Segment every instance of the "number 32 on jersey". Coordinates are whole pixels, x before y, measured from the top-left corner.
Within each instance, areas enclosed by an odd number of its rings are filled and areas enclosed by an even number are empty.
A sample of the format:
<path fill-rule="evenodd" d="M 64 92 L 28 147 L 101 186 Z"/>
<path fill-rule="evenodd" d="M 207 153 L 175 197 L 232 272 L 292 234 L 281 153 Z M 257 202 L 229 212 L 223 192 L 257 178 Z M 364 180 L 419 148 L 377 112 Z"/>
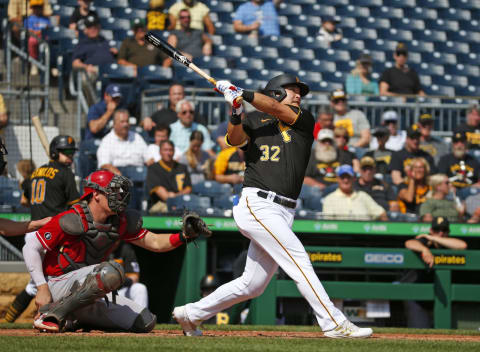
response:
<path fill-rule="evenodd" d="M 258 148 L 262 151 L 262 155 L 260 158 L 261 161 L 267 161 L 269 160 L 273 162 L 279 162 L 279 154 L 281 149 L 280 146 L 276 145 L 271 146 L 267 145 L 262 145 Z M 291 141 L 291 137 L 288 132 L 290 129 L 290 127 L 285 125 L 280 121 L 278 123 L 278 127 L 280 131 L 283 140 L 286 144 Z"/>

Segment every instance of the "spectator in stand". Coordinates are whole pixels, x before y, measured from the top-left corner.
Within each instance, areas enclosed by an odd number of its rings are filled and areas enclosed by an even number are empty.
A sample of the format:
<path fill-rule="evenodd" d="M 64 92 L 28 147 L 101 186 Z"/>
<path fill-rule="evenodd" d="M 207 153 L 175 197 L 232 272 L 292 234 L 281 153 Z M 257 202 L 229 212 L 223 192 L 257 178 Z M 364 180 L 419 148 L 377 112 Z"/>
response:
<path fill-rule="evenodd" d="M 189 146 L 189 139 L 192 132 L 198 129 L 204 136 L 204 141 L 202 149 L 208 152 L 212 157 L 216 156 L 212 148 L 214 146 L 209 133 L 206 127 L 195 122 L 193 120 L 195 109 L 194 103 L 186 99 L 181 99 L 176 105 L 176 109 L 178 120 L 170 125 L 171 131 L 171 139 L 181 152 L 185 153 Z"/>
<path fill-rule="evenodd" d="M 335 148 L 334 133 L 331 129 L 323 129 L 318 132 L 317 141 L 314 145 L 306 171 L 304 180 L 304 184 L 311 186 L 320 188 L 322 190 L 329 186 L 337 184 L 336 169 L 341 165 L 353 165 L 354 154 L 341 148 Z"/>
<path fill-rule="evenodd" d="M 337 176 L 338 188 L 324 198 L 323 208 L 323 212 L 326 219 L 339 219 L 362 220 L 376 220 L 387 221 L 388 219 L 385 209 L 375 202 L 370 195 L 362 191 L 356 191 L 353 186 L 355 179 L 355 175 L 352 166 L 348 165 L 342 165 L 336 170 Z"/>
<path fill-rule="evenodd" d="M 162 124 L 158 124 L 154 129 L 154 143 L 149 144 L 147 148 L 147 165 L 149 166 L 161 160 L 160 149 L 160 144 L 165 140 L 169 140 L 171 132 L 170 126 Z M 174 155 L 173 159 L 178 161 L 182 154 L 176 146 L 174 150 Z"/>
<path fill-rule="evenodd" d="M 180 157 L 179 162 L 182 164 L 186 165 L 190 174 L 192 184 L 200 183 L 207 179 L 211 178 L 210 169 L 211 164 L 210 161 L 210 155 L 206 152 L 201 149 L 204 141 L 204 137 L 201 131 L 193 131 L 190 136 L 190 143 L 189 147 L 185 153 Z"/>
<path fill-rule="evenodd" d="M 469 217 L 467 221 L 469 223 L 479 223 L 480 221 L 480 193 L 476 193 L 476 194 L 468 196 L 464 202 L 466 215 Z M 480 185 L 476 184 L 477 188 Z"/>
<path fill-rule="evenodd" d="M 85 28 L 85 20 L 88 16 L 92 16 L 97 17 L 97 13 L 91 9 L 92 0 L 78 0 L 78 5 L 75 9 L 70 18 L 69 23 L 69 29 L 76 31 L 78 38 L 79 31 L 83 32 Z"/>
<path fill-rule="evenodd" d="M 391 160 L 394 151 L 386 148 L 386 144 L 389 137 L 389 132 L 388 128 L 380 126 L 376 128 L 373 134 L 376 140 L 375 147 L 370 149 L 365 155 L 371 157 L 375 161 L 376 165 L 376 173 L 375 177 L 378 177 L 385 180 L 389 172 L 389 167 Z"/>
<path fill-rule="evenodd" d="M 89 108 L 87 116 L 87 126 L 85 134 L 85 140 L 94 139 L 101 139 L 108 133 L 110 129 L 108 125 L 114 113 L 121 103 L 122 99 L 122 94 L 119 86 L 115 84 L 109 84 L 105 90 L 103 100 Z"/>
<path fill-rule="evenodd" d="M 1 131 L 7 126 L 8 122 L 8 115 L 6 107 L 3 96 L 0 93 L 0 131 Z"/>
<path fill-rule="evenodd" d="M 359 58 L 356 62 L 356 66 L 347 77 L 346 82 L 346 88 L 347 94 L 368 95 L 379 95 L 378 82 L 371 77 L 372 69 L 372 59 L 370 55 L 366 54 L 361 54 Z"/>
<path fill-rule="evenodd" d="M 458 189 L 472 186 L 479 180 L 480 170 L 480 164 L 476 158 L 468 154 L 467 143 L 467 137 L 465 132 L 455 132 L 452 138 L 452 152 L 442 157 L 438 164 L 438 171 L 443 174 L 447 175 L 452 185 Z"/>
<path fill-rule="evenodd" d="M 476 158 L 480 157 L 480 109 L 479 105 L 475 104 L 470 106 L 467 110 L 466 118 L 466 122 L 460 125 L 455 128 L 454 133 L 459 132 L 464 132 L 466 135 L 468 143 L 468 148 Z"/>
<path fill-rule="evenodd" d="M 169 91 L 169 101 L 167 107 L 163 107 L 159 110 L 153 113 L 151 117 L 145 117 L 142 123 L 144 130 L 150 132 L 158 124 L 163 124 L 170 125 L 178 120 L 178 116 L 176 110 L 176 106 L 179 101 L 185 98 L 185 91 L 183 86 L 179 83 L 175 83 L 170 86 Z M 195 111 L 194 121 L 205 126 L 207 125 L 208 121 L 206 117 L 196 112 Z"/>
<path fill-rule="evenodd" d="M 343 36 L 341 29 L 337 28 L 337 24 L 341 21 L 337 18 L 332 16 L 324 16 L 322 19 L 322 25 L 317 36 L 317 40 L 326 42 L 329 44 L 333 42 L 341 40 Z"/>
<path fill-rule="evenodd" d="M 103 138 L 97 151 L 98 169 L 106 169 L 117 175 L 122 175 L 117 167 L 136 166 L 142 166 L 146 164 L 147 160 L 147 146 L 140 134 L 130 131 L 129 118 L 129 112 L 123 108 L 114 112 L 113 129 Z"/>
<path fill-rule="evenodd" d="M 81 39 L 73 51 L 72 61 L 72 67 L 75 69 L 84 69 L 92 80 L 98 76 L 98 66 L 105 65 L 115 62 L 115 56 L 118 52 L 116 48 L 111 48 L 108 42 L 104 37 L 100 35 L 100 22 L 97 16 L 88 16 L 84 21 L 85 27 L 84 32 L 86 37 Z"/>
<path fill-rule="evenodd" d="M 147 27 L 148 31 L 162 31 L 166 30 L 170 25 L 169 16 L 164 7 L 166 2 L 163 0 L 150 0 L 149 7 L 147 14 Z"/>
<path fill-rule="evenodd" d="M 179 17 L 180 29 L 171 31 L 170 35 L 166 41 L 173 47 L 177 49 L 190 60 L 204 56 L 211 56 L 212 52 L 212 41 L 208 35 L 200 30 L 191 28 L 191 21 L 190 12 L 186 9 L 184 9 L 179 12 Z M 171 66 L 172 62 L 172 58 L 167 58 L 165 62 L 165 66 Z"/>
<path fill-rule="evenodd" d="M 375 178 L 376 170 L 376 164 L 374 159 L 369 156 L 364 156 L 360 161 L 360 176 L 354 184 L 355 190 L 362 191 L 370 195 L 376 203 L 383 207 L 387 211 L 398 212 L 400 209 L 397 200 L 397 196 L 391 187 L 385 182 Z"/>
<path fill-rule="evenodd" d="M 352 165 L 354 169 L 357 174 L 359 171 L 359 161 L 355 153 L 351 151 L 348 145 L 349 139 L 349 134 L 347 130 L 343 127 L 335 127 L 334 132 L 335 145 L 338 151 L 346 152 L 348 154 L 348 158 L 352 160 Z"/>
<path fill-rule="evenodd" d="M 398 199 L 400 207 L 400 211 L 403 213 L 407 213 L 419 215 L 420 206 L 426 201 L 427 193 L 432 190 L 429 184 L 430 167 L 428 162 L 423 157 L 416 157 L 411 162 L 407 170 L 407 175 L 404 181 L 398 185 Z"/>
<path fill-rule="evenodd" d="M 392 154 L 392 158 L 389 169 L 390 171 L 393 183 L 397 185 L 404 182 L 404 177 L 410 173 L 411 164 L 414 158 L 423 158 L 429 163 L 429 170 L 436 171 L 435 165 L 432 156 L 419 148 L 421 134 L 416 123 L 407 129 L 407 136 L 404 148 Z"/>
<path fill-rule="evenodd" d="M 131 28 L 133 32 L 133 37 L 127 37 L 122 43 L 118 55 L 118 64 L 131 67 L 137 72 L 138 67 L 141 67 L 149 65 L 158 65 L 169 66 L 166 60 L 167 57 L 164 53 L 145 41 L 146 27 L 145 20 L 138 18 L 131 20 Z"/>
<path fill-rule="evenodd" d="M 241 148 L 233 147 L 229 146 L 229 147 L 221 151 L 218 155 L 215 161 L 214 166 L 214 178 L 217 182 L 222 183 L 228 183 L 233 186 L 238 184 L 242 184 L 244 180 L 244 173 L 246 166 L 245 161 L 244 152 Z"/>
<path fill-rule="evenodd" d="M 418 123 L 418 126 L 421 133 L 420 140 L 420 149 L 421 149 L 429 153 L 434 159 L 437 164 L 441 157 L 442 157 L 448 153 L 449 147 L 442 139 L 434 137 L 430 134 L 433 128 L 434 122 L 432 115 L 428 113 L 425 113 L 420 115 Z"/>
<path fill-rule="evenodd" d="M 37 169 L 35 163 L 30 159 L 23 159 L 18 161 L 16 167 L 21 177 L 20 182 L 20 189 L 22 189 L 22 194 L 20 204 L 25 207 L 30 207 L 30 200 L 25 194 L 25 190 L 29 188 L 29 183 L 31 183 L 30 178 L 34 171 Z M 63 184 L 62 187 L 63 189 Z"/>
<path fill-rule="evenodd" d="M 150 195 L 150 206 L 149 213 L 163 212 L 167 211 L 166 203 L 167 199 L 185 194 L 190 194 L 192 190 L 192 185 L 187 166 L 179 163 L 173 160 L 174 151 L 175 147 L 173 141 L 167 140 L 161 142 L 160 146 L 161 160 L 157 163 L 150 165 L 147 171 L 146 187 Z"/>
<path fill-rule="evenodd" d="M 181 27 L 177 20 L 181 10 L 186 9 L 190 12 L 191 16 L 191 27 L 198 30 L 207 32 L 211 35 L 215 34 L 215 28 L 211 19 L 209 15 L 210 9 L 206 5 L 199 1 L 195 0 L 181 0 L 176 3 L 170 7 L 169 11 L 169 19 L 170 23 L 169 30 L 180 29 Z"/>
<path fill-rule="evenodd" d="M 31 1 L 19 0 L 9 0 L 8 5 L 8 20 L 11 26 L 13 36 L 12 37 L 13 42 L 18 45 L 20 42 L 20 31 L 23 25 L 25 18 L 33 14 L 31 6 Z M 42 12 L 44 16 L 49 17 L 53 14 L 52 8 L 48 0 L 43 0 L 43 10 Z"/>
<path fill-rule="evenodd" d="M 233 23 L 233 28 L 237 33 L 246 34 L 256 37 L 267 36 L 280 36 L 280 29 L 278 16 L 274 2 L 270 1 L 256 0 L 251 0 L 239 6 L 235 13 Z"/>
<path fill-rule="evenodd" d="M 395 65 L 383 72 L 380 78 L 380 85 L 379 87 L 381 95 L 395 96 L 398 95 L 416 95 L 425 96 L 425 94 L 421 87 L 420 80 L 416 71 L 407 65 L 408 51 L 406 44 L 402 43 L 398 43 L 394 55 Z"/>
<path fill-rule="evenodd" d="M 356 148 L 367 148 L 369 145 L 371 136 L 370 133 L 370 124 L 362 111 L 358 110 L 349 110 L 347 102 L 347 97 L 343 89 L 337 89 L 330 93 L 330 99 L 331 105 L 335 112 L 334 119 L 334 123 L 335 127 L 343 127 L 348 131 L 349 137 L 349 146 Z"/>
<path fill-rule="evenodd" d="M 395 151 L 401 150 L 404 146 L 406 138 L 406 131 L 402 130 L 398 131 L 398 123 L 399 117 L 396 111 L 392 110 L 386 110 L 382 115 L 382 126 L 388 129 L 389 133 L 388 139 L 385 145 L 386 148 L 390 150 Z M 370 149 L 374 150 L 378 148 L 378 143 L 375 139 L 370 142 Z"/>
<path fill-rule="evenodd" d="M 434 257 L 430 249 L 440 249 L 444 248 L 458 250 L 463 250 L 467 249 L 467 244 L 463 240 L 449 237 L 450 229 L 448 220 L 443 217 L 435 217 L 432 222 L 429 234 L 421 234 L 415 237 L 415 239 L 410 239 L 405 242 L 405 247 L 415 252 L 419 253 L 422 260 L 429 267 L 425 270 L 414 270 L 409 272 L 401 282 L 412 283 L 434 283 L 434 271 L 430 270 L 435 264 Z M 432 328 L 432 321 L 431 317 L 433 308 L 433 301 L 405 301 L 407 320 L 407 324 L 409 328 Z"/>
<path fill-rule="evenodd" d="M 429 179 L 429 184 L 431 188 L 426 200 L 420 207 L 419 214 L 423 222 L 431 222 L 434 217 L 442 217 L 446 218 L 451 222 L 460 222 L 463 217 L 464 212 L 464 208 L 458 200 L 458 207 L 455 201 L 446 198 L 452 190 L 447 175 L 443 174 L 434 174 Z"/>
<path fill-rule="evenodd" d="M 30 7 L 33 13 L 27 17 L 24 21 L 24 27 L 29 30 L 30 34 L 28 42 L 28 51 L 30 56 L 36 60 L 38 60 L 39 56 L 38 47 L 39 49 L 39 41 L 42 37 L 42 31 L 51 25 L 49 17 L 44 15 L 43 11 L 44 7 L 44 0 L 30 0 Z M 38 75 L 38 67 L 35 65 L 31 65 L 30 75 Z"/>
<path fill-rule="evenodd" d="M 333 121 L 334 115 L 334 111 L 332 107 L 327 105 L 322 105 L 319 109 L 316 122 L 314 126 L 314 139 L 317 139 L 319 131 L 322 129 L 327 129 L 334 130 L 334 125 Z"/>

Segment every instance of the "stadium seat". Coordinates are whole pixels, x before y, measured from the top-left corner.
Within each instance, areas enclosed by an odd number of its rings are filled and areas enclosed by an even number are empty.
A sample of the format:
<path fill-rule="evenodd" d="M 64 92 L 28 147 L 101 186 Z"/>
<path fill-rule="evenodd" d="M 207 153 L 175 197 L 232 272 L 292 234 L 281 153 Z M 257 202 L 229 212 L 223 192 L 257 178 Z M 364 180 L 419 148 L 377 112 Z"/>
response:
<path fill-rule="evenodd" d="M 75 31 L 62 27 L 57 26 L 55 27 L 48 27 L 42 31 L 42 36 L 45 40 L 49 41 L 50 45 L 53 42 L 58 41 L 61 39 L 69 38 L 70 39 L 76 39 L 76 35 Z"/>
<path fill-rule="evenodd" d="M 391 27 L 392 28 L 394 28 L 402 30 L 424 30 L 425 28 L 425 24 L 423 20 L 422 19 L 400 18 L 396 18 L 394 19 L 390 19 Z"/>
<path fill-rule="evenodd" d="M 376 7 L 383 6 L 383 1 L 381 0 L 355 0 L 354 2 L 356 6 L 367 7 Z"/>
<path fill-rule="evenodd" d="M 216 34 L 222 34 L 220 35 L 227 34 L 234 34 L 236 33 L 234 29 L 233 28 L 233 24 L 229 23 L 216 22 L 215 25 L 215 30 Z"/>
<path fill-rule="evenodd" d="M 107 40 L 120 40 L 120 38 L 118 37 L 114 37 L 114 36 L 113 32 L 118 33 L 120 32 L 125 33 L 129 31 L 122 29 L 116 29 L 115 31 L 110 29 L 101 29 L 100 31 L 100 35 L 102 36 Z"/>
<path fill-rule="evenodd" d="M 261 37 L 259 42 L 260 46 L 266 46 L 280 48 L 293 48 L 295 45 L 293 38 L 287 37 L 283 37 L 271 36 L 269 37 Z"/>
<path fill-rule="evenodd" d="M 369 8 L 351 5 L 346 5 L 348 6 L 340 6 L 336 7 L 336 15 L 341 17 L 339 18 L 348 17 L 366 17 L 364 18 L 370 17 L 370 12 Z"/>
<path fill-rule="evenodd" d="M 359 27 L 364 28 L 381 29 L 385 29 L 396 28 L 398 27 L 395 27 L 390 24 L 390 20 L 385 18 L 376 18 L 370 17 L 366 18 L 360 17 L 356 19 L 356 23 Z"/>
<path fill-rule="evenodd" d="M 413 40 L 409 45 L 409 51 L 412 52 L 432 52 L 435 50 L 433 42 Z"/>
<path fill-rule="evenodd" d="M 302 14 L 298 16 L 297 15 L 288 17 L 288 24 L 295 26 L 315 27 L 317 31 L 321 26 L 321 21 L 320 17 L 316 16 Z"/>
<path fill-rule="evenodd" d="M 377 7 L 370 9 L 370 13 L 371 17 L 376 18 L 382 18 L 395 19 L 395 18 L 399 19 L 404 18 L 404 13 L 403 9 L 385 6 L 380 6 L 382 7 Z"/>
<path fill-rule="evenodd" d="M 422 53 L 422 61 L 427 63 L 442 64 L 456 64 L 457 62 L 457 58 L 455 54 L 451 54 L 436 52 L 432 52 L 434 53 Z"/>
<path fill-rule="evenodd" d="M 52 10 L 54 15 L 59 16 L 60 22 L 60 26 L 64 27 L 68 27 L 70 20 L 72 14 L 75 8 L 67 5 L 61 5 L 63 6 L 57 5 L 53 5 Z"/>
<path fill-rule="evenodd" d="M 313 196 L 311 197 L 310 197 L 302 199 L 303 205 L 304 208 L 307 209 L 315 211 L 319 211 L 321 212 L 323 208 L 323 197 Z"/>
<path fill-rule="evenodd" d="M 337 72 L 326 72 L 322 73 L 323 80 L 330 83 L 335 83 L 344 84 L 346 80 L 346 74 L 345 72 L 341 72 L 337 70 Z"/>
<path fill-rule="evenodd" d="M 460 198 L 460 200 L 464 201 L 470 196 L 476 195 L 476 194 L 480 193 L 480 188 L 476 187 L 463 187 L 465 188 L 461 188 L 457 189 L 456 194 L 456 196 Z"/>
<path fill-rule="evenodd" d="M 392 212 L 388 211 L 390 212 L 387 212 L 387 215 L 390 221 L 399 222 L 417 222 L 419 217 L 415 214 L 410 213 Z"/>
<path fill-rule="evenodd" d="M 312 197 L 316 197 L 321 198 L 322 194 L 322 190 L 321 192 L 320 188 L 303 184 L 301 190 L 299 197 L 301 199 L 306 199 Z"/>
<path fill-rule="evenodd" d="M 321 18 L 323 16 L 335 16 L 336 12 L 335 7 L 331 6 L 326 6 L 315 3 L 316 4 L 308 4 L 302 5 L 303 13 L 308 14 L 312 16 L 317 16 Z"/>
<path fill-rule="evenodd" d="M 234 78 L 237 80 L 243 80 L 248 78 L 248 75 L 246 70 L 242 69 L 234 69 L 228 68 L 220 69 L 222 68 L 214 69 L 212 68 L 210 71 L 212 76 L 216 78 L 218 80 L 231 80 Z"/>
<path fill-rule="evenodd" d="M 150 6 L 150 0 L 129 0 L 130 2 L 131 7 L 134 9 L 139 9 L 148 10 Z"/>
<path fill-rule="evenodd" d="M 458 87 L 455 89 L 456 95 L 461 96 L 472 96 L 476 97 L 480 96 L 480 86 L 470 85 L 466 87 Z"/>
<path fill-rule="evenodd" d="M 458 22 L 461 30 L 469 31 L 474 32 L 479 32 L 480 30 L 480 21 L 478 20 L 471 21 L 463 20 L 459 20 Z"/>
<path fill-rule="evenodd" d="M 422 86 L 427 85 L 427 86 L 432 84 L 432 76 L 428 75 L 419 75 L 420 81 L 422 85 Z"/>
<path fill-rule="evenodd" d="M 434 44 L 435 48 L 435 51 L 443 53 L 456 54 L 461 53 L 466 54 L 470 53 L 470 49 L 474 52 L 478 52 L 475 47 L 470 47 L 467 43 L 457 42 L 448 41 L 446 42 L 437 42 Z"/>
<path fill-rule="evenodd" d="M 306 71 L 300 70 L 299 72 L 298 70 L 298 75 L 301 81 L 305 82 L 310 85 L 312 83 L 319 83 L 323 81 L 323 78 L 321 73 L 312 71 Z"/>
<path fill-rule="evenodd" d="M 268 59 L 264 60 L 264 64 L 266 69 L 270 70 L 274 70 L 290 72 L 295 72 L 301 69 L 300 61 L 298 60 L 292 59 L 276 58 L 278 59 Z"/>
<path fill-rule="evenodd" d="M 316 3 L 316 0 L 289 0 L 289 3 L 293 4 L 306 5 L 311 5 Z"/>
<path fill-rule="evenodd" d="M 448 40 L 453 42 L 468 43 L 476 43 L 480 41 L 480 40 L 477 36 L 477 32 L 471 31 L 467 31 L 463 29 L 462 29 L 457 32 L 453 32 L 451 31 L 446 33 L 447 35 Z M 480 31 L 480 27 L 479 30 L 477 31 Z"/>
<path fill-rule="evenodd" d="M 456 55 L 457 59 L 457 62 L 466 65 L 474 65 L 478 66 L 478 61 L 479 63 L 480 56 L 473 52 L 472 52 L 468 54 L 458 54 Z"/>
<path fill-rule="evenodd" d="M 425 27 L 431 30 L 448 31 L 458 31 L 459 29 L 459 25 L 457 21 L 453 20 L 446 20 L 439 18 L 440 19 L 432 20 L 425 20 Z"/>
<path fill-rule="evenodd" d="M 297 217 L 301 219 L 314 220 L 320 220 L 322 219 L 322 215 L 321 212 L 305 209 L 298 209 L 295 215 Z"/>
<path fill-rule="evenodd" d="M 147 65 L 149 66 L 139 67 L 138 69 L 137 76 L 140 82 L 146 83 L 145 89 L 151 88 L 152 85 L 164 84 L 168 84 L 172 81 L 173 77 L 173 72 L 172 68 L 168 67 L 163 67 L 159 65 Z"/>
<path fill-rule="evenodd" d="M 330 47 L 327 41 L 318 40 L 313 36 L 306 36 L 308 37 L 303 37 L 295 38 L 295 42 L 296 46 L 300 48 L 313 49 L 327 49 Z"/>
<path fill-rule="evenodd" d="M 444 9 L 439 9 L 438 12 L 438 17 L 445 20 L 472 20 L 470 11 L 465 9 L 446 8 Z M 475 19 L 478 20 L 478 18 Z"/>
<path fill-rule="evenodd" d="M 468 81 L 467 77 L 465 76 L 452 75 L 446 74 L 447 75 L 437 76 L 433 76 L 432 79 L 432 83 L 437 85 L 444 86 L 463 87 L 467 87 L 469 82 Z"/>
<path fill-rule="evenodd" d="M 478 4 L 477 0 L 449 0 L 449 3 L 452 8 L 467 9 L 473 9 L 478 8 Z"/>
<path fill-rule="evenodd" d="M 129 8 L 114 8 L 111 10 L 113 18 L 123 19 L 127 19 L 131 20 L 133 19 L 140 18 L 145 19 L 147 16 L 147 11 L 143 9 Z"/>
<path fill-rule="evenodd" d="M 349 4 L 350 2 L 350 0 L 324 0 L 322 3 L 329 6 L 345 6 Z"/>
<path fill-rule="evenodd" d="M 305 26 L 293 26 L 289 24 L 283 28 L 283 34 L 296 38 L 299 37 L 306 37 L 310 35 L 315 35 L 318 31 L 319 30 L 315 28 L 315 30 L 311 32 L 309 32 L 308 28 Z"/>
<path fill-rule="evenodd" d="M 108 18 L 112 16 L 111 10 L 110 8 L 95 6 L 91 6 L 90 9 L 96 12 L 98 17 L 101 19 L 102 18 Z"/>
<path fill-rule="evenodd" d="M 130 20 L 126 19 L 110 17 L 108 18 L 101 18 L 100 21 L 102 30 L 113 30 L 111 31 L 120 30 L 130 30 L 131 25 L 130 24 Z"/>
<path fill-rule="evenodd" d="M 129 7 L 128 0 L 96 0 L 95 3 L 96 6 L 106 8 L 125 8 Z"/>
<path fill-rule="evenodd" d="M 257 46 L 259 45 L 259 41 L 257 37 L 252 37 L 250 36 L 237 33 L 233 33 L 235 34 L 224 34 L 223 37 L 223 41 L 225 45 L 234 46 L 248 47 L 251 46 Z"/>
<path fill-rule="evenodd" d="M 214 55 L 221 57 L 234 59 L 239 58 L 243 56 L 242 48 L 237 46 L 233 46 L 221 45 L 219 46 L 214 48 Z"/>
<path fill-rule="evenodd" d="M 365 48 L 364 42 L 360 40 L 353 40 L 345 38 L 341 39 L 343 40 L 336 41 L 331 43 L 331 48 L 335 50 L 348 50 L 346 51 L 358 50 L 363 51 Z"/>
<path fill-rule="evenodd" d="M 277 48 L 271 47 L 265 47 L 258 46 L 254 47 L 244 47 L 243 50 L 243 54 L 248 57 L 253 57 L 262 59 L 273 58 L 277 58 L 279 57 L 278 50 Z"/>
<path fill-rule="evenodd" d="M 434 84 L 430 86 L 425 86 L 424 89 L 427 95 L 446 96 L 450 97 L 454 97 L 455 95 L 455 90 L 453 87 L 449 86 L 439 86 Z"/>
<path fill-rule="evenodd" d="M 182 212 L 184 209 L 188 209 L 203 213 L 203 209 L 209 208 L 211 206 L 211 202 L 209 197 L 202 197 L 191 194 L 183 195 L 167 199 L 167 207 L 170 212 Z"/>
<path fill-rule="evenodd" d="M 344 28 L 343 31 L 343 36 L 346 38 L 358 40 L 363 40 L 376 39 L 378 38 L 376 29 L 355 27 L 356 28 Z"/>
<path fill-rule="evenodd" d="M 211 0 L 208 6 L 211 12 L 214 12 L 218 13 L 219 12 L 230 13 L 234 12 L 234 7 L 232 3 L 227 1 L 225 1 Z"/>
<path fill-rule="evenodd" d="M 142 202 L 145 196 L 145 190 L 144 185 L 147 174 L 147 168 L 144 166 L 128 166 L 126 167 L 118 167 L 121 174 L 129 178 L 133 183 L 133 188 L 129 205 L 129 207 L 139 210 L 142 210 Z"/>
<path fill-rule="evenodd" d="M 413 38 L 412 32 L 409 30 L 400 30 L 395 28 L 392 28 L 388 29 L 381 29 L 377 30 L 378 39 L 379 38 L 386 40 L 399 41 L 406 42 L 410 42 Z"/>
<path fill-rule="evenodd" d="M 383 5 L 386 6 L 398 8 L 415 8 L 416 6 L 416 0 L 383 0 Z"/>
<path fill-rule="evenodd" d="M 280 48 L 279 51 L 279 56 L 277 57 L 301 60 L 311 60 L 315 59 L 315 51 L 312 49 L 306 49 L 294 47 L 292 48 Z"/>
<path fill-rule="evenodd" d="M 277 10 L 279 16 L 280 15 L 286 15 L 284 16 L 293 15 L 300 16 L 302 13 L 302 9 L 301 5 L 295 4 L 286 4 L 285 2 L 281 2 L 283 3 L 280 3 Z"/>
<path fill-rule="evenodd" d="M 372 39 L 368 40 L 368 39 L 364 41 L 365 47 L 366 49 L 371 50 L 387 52 L 394 52 L 398 43 L 394 41 L 381 39 Z"/>
<path fill-rule="evenodd" d="M 434 9 L 428 9 L 416 7 L 414 8 L 404 8 L 404 18 L 416 19 L 420 19 L 424 20 L 429 19 L 436 19 L 438 18 L 437 11 Z"/>
<path fill-rule="evenodd" d="M 111 80 L 123 80 L 130 81 L 135 78 L 135 71 L 132 67 L 128 66 L 120 65 L 116 63 L 113 63 L 109 65 L 101 65 L 99 69 L 99 78 L 107 78 Z"/>
<path fill-rule="evenodd" d="M 457 75 L 462 75 L 466 76 L 470 78 L 473 76 L 479 77 L 480 75 L 480 68 L 477 66 L 471 65 L 458 64 L 454 65 L 444 65 L 444 69 L 446 74 Z"/>
<path fill-rule="evenodd" d="M 250 69 L 263 69 L 264 67 L 264 61 L 261 59 L 253 58 L 241 57 L 237 57 L 234 63 L 236 68 L 249 70 Z"/>
<path fill-rule="evenodd" d="M 267 78 L 266 80 L 248 78 L 247 79 L 238 81 L 238 86 L 248 89 L 255 90 L 263 90 L 268 82 Z M 234 194 L 236 190 L 236 189 L 234 185 Z M 237 189 L 238 193 L 241 189 L 241 186 L 239 191 Z"/>
<path fill-rule="evenodd" d="M 427 29 L 423 31 L 417 30 L 413 32 L 413 35 L 416 40 L 424 41 L 437 42 L 443 42 L 447 40 L 446 32 L 442 31 L 432 31 L 428 29 Z"/>
<path fill-rule="evenodd" d="M 331 61 L 325 61 L 320 59 L 316 59 L 312 61 L 308 60 L 300 60 L 300 65 L 302 70 L 308 71 L 325 72 L 335 72 L 336 70 L 336 66 L 335 62 Z"/>
<path fill-rule="evenodd" d="M 233 205 L 233 200 L 235 196 L 236 195 L 221 195 L 213 198 L 213 205 L 215 208 L 227 210 L 232 209 Z"/>
<path fill-rule="evenodd" d="M 229 184 L 220 183 L 215 181 L 209 181 L 206 181 L 194 184 L 192 187 L 192 192 L 197 195 L 209 197 L 214 198 L 218 197 L 232 194 L 232 186 Z"/>
<path fill-rule="evenodd" d="M 315 57 L 320 60 L 335 61 L 348 61 L 351 59 L 350 54 L 350 52 L 345 50 L 338 50 L 328 49 L 326 50 L 318 49 L 316 50 L 315 51 Z"/>
<path fill-rule="evenodd" d="M 227 68 L 227 61 L 226 59 L 222 57 L 208 56 L 202 56 L 194 59 L 195 64 L 203 69 L 203 68 L 207 68 L 210 69 L 215 68 L 222 69 Z"/>
<path fill-rule="evenodd" d="M 340 21 L 339 26 L 340 29 L 347 28 L 356 28 L 357 26 L 357 18 L 361 18 L 360 17 L 354 18 L 356 17 L 342 17 L 341 19 L 339 18 Z"/>

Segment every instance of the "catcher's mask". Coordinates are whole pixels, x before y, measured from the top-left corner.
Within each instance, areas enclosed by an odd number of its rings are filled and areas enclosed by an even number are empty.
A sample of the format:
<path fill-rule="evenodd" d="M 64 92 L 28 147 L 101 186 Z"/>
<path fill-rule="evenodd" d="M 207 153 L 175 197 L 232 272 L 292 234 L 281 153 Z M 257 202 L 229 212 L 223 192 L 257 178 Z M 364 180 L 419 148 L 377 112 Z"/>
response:
<path fill-rule="evenodd" d="M 4 171 L 7 164 L 6 160 L 5 159 L 5 155 L 9 154 L 1 138 L 0 139 L 0 175 L 2 175 Z"/>
<path fill-rule="evenodd" d="M 102 191 L 106 196 L 108 201 L 108 205 L 113 212 L 120 213 L 125 210 L 130 200 L 130 189 L 133 185 L 131 181 L 127 177 L 113 174 L 112 172 L 105 170 L 100 170 L 92 173 L 83 181 L 84 185 L 84 193 L 80 199 L 84 199 L 86 198 L 95 191 Z"/>
<path fill-rule="evenodd" d="M 272 78 L 265 87 L 264 92 L 265 94 L 270 96 L 280 102 L 287 96 L 287 94 L 284 87 L 288 85 L 297 85 L 300 89 L 300 94 L 302 97 L 308 94 L 309 90 L 308 85 L 303 82 L 301 82 L 297 76 L 290 74 L 282 74 Z"/>

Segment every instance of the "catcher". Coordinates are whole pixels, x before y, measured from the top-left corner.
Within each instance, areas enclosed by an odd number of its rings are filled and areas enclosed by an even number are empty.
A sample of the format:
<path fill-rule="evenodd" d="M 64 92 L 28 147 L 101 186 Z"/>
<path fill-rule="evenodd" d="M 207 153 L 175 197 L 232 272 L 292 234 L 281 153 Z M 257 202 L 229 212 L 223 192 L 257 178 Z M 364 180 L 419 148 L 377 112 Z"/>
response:
<path fill-rule="evenodd" d="M 34 320 L 34 328 L 44 332 L 61 332 L 82 327 L 104 330 L 111 330 L 144 333 L 151 331 L 156 323 L 156 316 L 147 309 L 124 297 L 115 295 L 115 291 L 121 287 L 125 279 L 125 274 L 122 266 L 114 261 L 106 261 L 116 242 L 122 240 L 155 252 L 163 252 L 172 250 L 202 234 L 207 236 L 211 234 L 204 222 L 194 213 L 184 213 L 182 232 L 173 234 L 156 234 L 142 228 L 142 218 L 138 212 L 127 208 L 130 197 L 131 181 L 126 177 L 117 175 L 105 170 L 92 172 L 84 181 L 84 194 L 80 197 L 81 201 L 68 210 L 59 214 L 27 239 L 23 252 L 29 272 L 38 289 L 36 300 L 39 310 Z M 42 256 L 44 249 L 46 254 Z"/>

